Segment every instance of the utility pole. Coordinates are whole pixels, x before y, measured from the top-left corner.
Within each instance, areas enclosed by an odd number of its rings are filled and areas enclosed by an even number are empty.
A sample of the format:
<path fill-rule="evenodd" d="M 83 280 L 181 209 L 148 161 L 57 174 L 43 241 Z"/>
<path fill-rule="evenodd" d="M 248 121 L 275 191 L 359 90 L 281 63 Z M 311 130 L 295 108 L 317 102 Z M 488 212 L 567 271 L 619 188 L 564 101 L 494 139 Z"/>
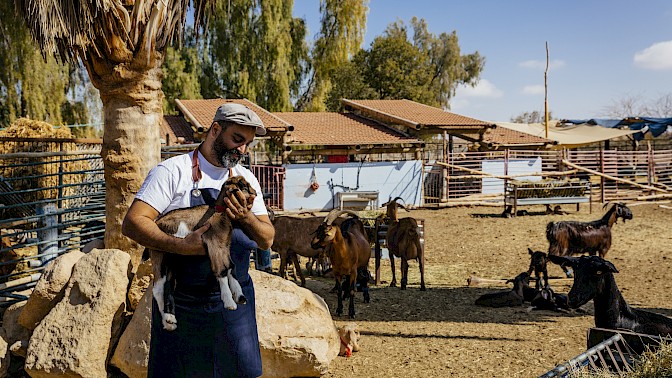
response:
<path fill-rule="evenodd" d="M 545 43 L 546 49 L 546 66 L 544 74 L 544 79 L 545 99 L 544 108 L 545 130 L 545 138 L 548 139 L 549 135 L 549 123 L 548 100 L 548 92 L 547 75 L 549 67 L 549 55 L 548 42 Z"/>

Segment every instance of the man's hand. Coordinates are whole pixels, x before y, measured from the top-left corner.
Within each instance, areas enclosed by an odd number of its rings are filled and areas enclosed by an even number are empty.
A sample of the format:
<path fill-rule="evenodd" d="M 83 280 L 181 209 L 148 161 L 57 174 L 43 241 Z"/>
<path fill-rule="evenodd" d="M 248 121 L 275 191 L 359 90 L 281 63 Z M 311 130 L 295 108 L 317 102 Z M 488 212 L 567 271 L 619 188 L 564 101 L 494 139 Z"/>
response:
<path fill-rule="evenodd" d="M 199 228 L 186 235 L 183 241 L 184 248 L 182 248 L 186 253 L 184 254 L 191 255 L 206 255 L 207 253 L 205 246 L 202 239 L 202 235 L 211 227 L 210 223 L 206 223 L 206 224 Z"/>
<path fill-rule="evenodd" d="M 238 190 L 228 195 L 228 197 L 224 201 L 227 206 L 226 213 L 228 217 L 232 220 L 240 220 L 248 216 L 252 207 L 256 195 L 251 195 L 246 199 L 244 194 L 239 190 Z"/>

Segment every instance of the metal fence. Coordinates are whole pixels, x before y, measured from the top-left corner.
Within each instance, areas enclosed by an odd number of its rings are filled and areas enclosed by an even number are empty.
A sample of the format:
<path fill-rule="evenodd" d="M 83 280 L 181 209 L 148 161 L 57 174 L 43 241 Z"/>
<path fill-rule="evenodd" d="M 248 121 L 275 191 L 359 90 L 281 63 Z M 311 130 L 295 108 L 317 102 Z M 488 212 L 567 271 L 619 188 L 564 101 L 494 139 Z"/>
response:
<path fill-rule="evenodd" d="M 74 249 L 80 249 L 91 240 L 104 237 L 105 188 L 102 160 L 100 156 L 100 142 L 96 140 L 76 139 L 58 139 L 42 140 L 15 138 L 0 138 L 3 152 L 0 156 L 0 231 L 2 238 L 0 249 L 0 306 L 5 306 L 26 299 L 26 291 L 34 286 L 44 266 L 55 257 Z"/>
<path fill-rule="evenodd" d="M 625 151 L 611 150 L 577 151 L 562 150 L 554 151 L 519 151 L 463 152 L 448 154 L 447 160 L 424 165 L 423 199 L 426 205 L 456 202 L 502 201 L 504 190 L 504 181 L 508 178 L 524 179 L 531 171 L 539 178 L 545 174 L 568 173 L 562 178 L 587 180 L 591 182 L 592 198 L 600 202 L 653 198 L 659 194 L 668 194 L 672 189 L 672 150 L 657 151 L 650 149 L 646 151 Z M 577 168 L 565 163 L 574 164 Z"/>
<path fill-rule="evenodd" d="M 105 223 L 105 187 L 103 162 L 100 154 L 102 141 L 85 139 L 61 139 L 37 140 L 33 138 L 0 138 L 0 231 L 2 243 L 0 247 L 0 308 L 27 299 L 28 290 L 34 287 L 46 263 L 60 255 L 76 249 L 80 250 L 88 243 L 104 237 Z M 266 204 L 274 210 L 282 210 L 284 167 L 252 165 L 250 169 L 259 178 Z M 162 160 L 194 149 L 195 145 L 162 148 Z"/>

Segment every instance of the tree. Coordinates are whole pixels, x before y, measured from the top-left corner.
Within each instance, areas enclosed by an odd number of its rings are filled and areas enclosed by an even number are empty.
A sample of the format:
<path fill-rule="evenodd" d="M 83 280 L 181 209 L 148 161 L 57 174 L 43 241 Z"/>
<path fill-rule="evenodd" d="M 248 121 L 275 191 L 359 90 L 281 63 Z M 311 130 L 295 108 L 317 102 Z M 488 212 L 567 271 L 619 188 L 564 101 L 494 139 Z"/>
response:
<path fill-rule="evenodd" d="M 292 18 L 293 0 L 268 0 L 259 2 L 255 0 L 232 0 L 218 3 L 216 11 L 219 16 L 212 23 L 209 29 L 209 37 L 205 48 L 208 58 L 205 62 L 201 82 L 203 97 L 247 98 L 270 111 L 288 111 L 292 109 L 291 98 L 297 96 L 300 84 L 306 71 L 307 49 L 305 42 L 306 29 L 303 20 Z"/>
<path fill-rule="evenodd" d="M 320 10 L 322 14 L 321 29 L 311 54 L 312 70 L 305 90 L 297 102 L 295 107 L 297 111 L 325 111 L 327 98 L 332 86 L 332 78 L 334 71 L 340 66 L 347 63 L 352 56 L 359 50 L 363 39 L 363 33 L 366 23 L 366 13 L 368 9 L 368 0 L 320 0 Z"/>
<path fill-rule="evenodd" d="M 606 117 L 618 119 L 630 117 L 648 117 L 665 118 L 672 117 L 672 94 L 666 94 L 654 99 L 648 101 L 641 96 L 637 95 L 630 95 L 617 99 L 613 100 L 609 106 L 605 107 L 603 111 Z"/>
<path fill-rule="evenodd" d="M 32 42 L 27 28 L 17 24 L 12 2 L 0 2 L 0 9 L 0 62 L 0 110 L 0 125 L 6 127 L 19 117 L 26 117 L 39 120 L 44 120 L 56 125 L 62 123 L 61 106 L 66 100 L 65 94 L 68 81 L 68 65 L 59 64 L 53 57 L 44 60 Z"/>
<path fill-rule="evenodd" d="M 335 69 L 334 77 L 338 76 L 343 77 L 345 72 L 361 76 L 361 83 L 352 78 L 343 83 L 334 81 L 334 93 L 329 95 L 331 105 L 336 96 L 356 98 L 361 95 L 371 96 L 371 90 L 378 99 L 407 99 L 434 106 L 449 108 L 449 102 L 459 84 L 476 85 L 485 61 L 477 52 L 466 55 L 461 55 L 456 33 L 435 35 L 427 31 L 426 21 L 413 18 L 411 22 L 413 28 L 412 39 L 408 38 L 409 32 L 401 20 L 389 25 L 383 35 L 375 38 L 369 50 L 361 50 L 351 61 L 355 68 L 345 66 Z"/>
<path fill-rule="evenodd" d="M 511 118 L 511 122 L 516 123 L 523 123 L 527 124 L 532 123 L 545 123 L 545 117 L 543 111 L 534 111 L 530 112 L 524 112 L 516 116 Z M 552 112 L 549 111 L 549 117 L 548 115 L 549 120 L 552 119 Z"/>
<path fill-rule="evenodd" d="M 199 78 L 201 71 L 201 67 L 199 58 L 199 54 L 192 28 L 189 28 L 184 46 L 178 49 L 173 47 L 167 47 L 163 66 L 162 90 L 164 95 L 163 104 L 163 110 L 164 114 L 177 114 L 174 99 L 202 99 Z"/>
<path fill-rule="evenodd" d="M 61 60 L 73 63 L 83 62 L 92 83 L 100 92 L 105 114 L 102 153 L 106 186 L 106 228 L 105 245 L 130 252 L 135 267 L 140 259 L 140 246 L 120 234 L 122 220 L 134 196 L 149 170 L 160 161 L 160 147 L 159 128 L 162 117 L 161 69 L 166 48 L 175 42 L 180 42 L 185 25 L 189 0 L 177 0 L 170 2 L 170 7 L 162 0 L 135 2 L 116 0 L 96 0 L 86 1 L 64 0 L 52 4 L 35 0 L 15 0 L 16 10 L 28 27 L 44 54 L 58 56 Z M 205 25 L 213 4 L 212 0 L 194 0 L 195 28 L 200 29 Z"/>

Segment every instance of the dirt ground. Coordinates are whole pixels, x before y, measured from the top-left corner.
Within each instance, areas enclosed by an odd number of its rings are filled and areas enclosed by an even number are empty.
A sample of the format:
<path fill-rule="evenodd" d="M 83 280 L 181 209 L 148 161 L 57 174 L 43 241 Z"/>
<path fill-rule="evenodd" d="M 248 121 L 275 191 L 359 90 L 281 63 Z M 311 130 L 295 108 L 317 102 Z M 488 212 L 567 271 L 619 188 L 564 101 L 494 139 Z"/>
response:
<path fill-rule="evenodd" d="M 564 205 L 567 215 L 544 215 L 542 206 L 525 208 L 531 215 L 507 219 L 498 216 L 503 209 L 499 207 L 464 207 L 435 210 L 417 210 L 401 214 L 425 219 L 427 292 L 419 291 L 418 263 L 411 262 L 409 272 L 409 288 L 405 291 L 387 286 L 391 277 L 389 261 L 383 259 L 381 273 L 384 284 L 371 287 L 371 303 L 363 303 L 361 293 L 356 296 L 357 323 L 362 335 L 359 351 L 349 358 L 336 357 L 325 378 L 373 377 L 535 377 L 585 351 L 587 330 L 595 324 L 591 313 L 567 313 L 531 310 L 527 307 L 494 309 L 475 306 L 473 301 L 482 294 L 508 288 L 502 285 L 467 287 L 466 280 L 471 275 L 487 278 L 512 278 L 529 267 L 528 247 L 546 252 L 545 227 L 548 221 L 567 220 L 591 220 L 600 218 L 605 211 L 598 205 L 594 205 L 592 215 L 585 204 L 578 213 L 574 205 Z M 672 256 L 667 257 L 672 249 L 672 210 L 656 204 L 635 203 L 630 206 L 635 219 L 614 225 L 612 247 L 606 257 L 620 270 L 615 279 L 629 305 L 650 309 L 672 317 Z M 307 287 L 325 299 L 333 314 L 336 306 L 335 294 L 329 293 L 334 281 L 320 278 L 308 278 Z M 550 282 L 556 292 L 568 293 L 571 282 L 561 284 Z M 564 274 L 558 266 L 550 264 L 549 276 L 559 278 Z M 350 321 L 347 316 L 339 317 L 334 316 L 335 323 L 339 326 Z M 399 261 L 395 260 L 398 273 Z"/>

